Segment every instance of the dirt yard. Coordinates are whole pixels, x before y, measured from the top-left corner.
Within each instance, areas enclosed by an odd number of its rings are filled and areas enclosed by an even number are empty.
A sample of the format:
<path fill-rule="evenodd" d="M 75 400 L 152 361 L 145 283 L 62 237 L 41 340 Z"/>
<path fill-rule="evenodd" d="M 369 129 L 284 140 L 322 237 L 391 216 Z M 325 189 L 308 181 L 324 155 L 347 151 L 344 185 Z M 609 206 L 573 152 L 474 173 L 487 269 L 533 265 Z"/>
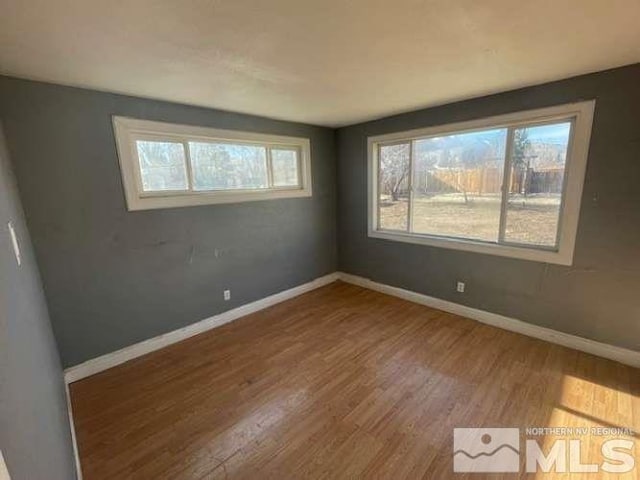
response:
<path fill-rule="evenodd" d="M 414 201 L 412 214 L 413 220 L 413 232 L 438 235 L 469 238 L 493 242 L 497 241 L 500 217 L 500 197 L 496 195 L 475 196 L 469 194 L 466 203 L 463 194 L 442 194 L 433 196 L 417 196 Z M 527 196 L 519 196 L 510 198 L 508 211 L 505 237 L 507 241 L 519 243 L 555 246 L 560 197 L 551 195 Z M 396 202 L 384 198 L 380 205 L 380 227 L 389 230 L 406 230 L 408 201 L 404 198 Z"/>

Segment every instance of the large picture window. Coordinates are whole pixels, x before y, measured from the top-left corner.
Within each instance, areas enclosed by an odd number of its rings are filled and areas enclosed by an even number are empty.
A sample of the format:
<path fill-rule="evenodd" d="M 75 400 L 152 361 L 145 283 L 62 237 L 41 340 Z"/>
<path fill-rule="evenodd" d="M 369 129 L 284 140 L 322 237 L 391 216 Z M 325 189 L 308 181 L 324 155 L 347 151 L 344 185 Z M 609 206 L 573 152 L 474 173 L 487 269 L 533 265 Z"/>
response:
<path fill-rule="evenodd" d="M 570 265 L 572 260 L 594 106 L 594 102 L 578 103 L 369 138 L 369 154 L 370 188 L 369 235 L 373 237 Z"/>
<path fill-rule="evenodd" d="M 310 143 L 308 139 L 162 123 L 119 117 L 113 117 L 114 128 L 128 208 L 134 210 L 297 197 L 311 196 Z"/>

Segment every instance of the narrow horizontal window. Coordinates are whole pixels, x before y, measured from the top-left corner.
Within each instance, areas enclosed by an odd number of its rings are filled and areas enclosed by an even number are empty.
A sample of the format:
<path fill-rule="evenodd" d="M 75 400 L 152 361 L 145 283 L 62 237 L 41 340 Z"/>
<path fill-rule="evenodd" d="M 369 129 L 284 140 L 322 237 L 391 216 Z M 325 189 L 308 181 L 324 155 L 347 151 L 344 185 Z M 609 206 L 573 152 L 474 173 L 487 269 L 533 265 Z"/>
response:
<path fill-rule="evenodd" d="M 569 265 L 572 260 L 594 106 L 594 102 L 584 102 L 435 127 L 369 138 L 370 199 L 369 220 L 369 235 L 380 238 Z"/>
<path fill-rule="evenodd" d="M 114 117 L 113 121 L 127 203 L 129 210 L 178 207 L 183 206 L 311 196 L 310 140 L 303 138 L 279 136 L 178 125 L 119 117 Z"/>

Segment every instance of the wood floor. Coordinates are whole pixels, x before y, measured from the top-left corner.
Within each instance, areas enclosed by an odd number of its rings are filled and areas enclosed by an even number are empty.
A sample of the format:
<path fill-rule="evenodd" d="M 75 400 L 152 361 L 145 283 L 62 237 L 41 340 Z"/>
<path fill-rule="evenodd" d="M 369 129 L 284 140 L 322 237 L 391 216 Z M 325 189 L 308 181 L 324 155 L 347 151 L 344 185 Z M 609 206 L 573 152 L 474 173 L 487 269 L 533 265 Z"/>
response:
<path fill-rule="evenodd" d="M 625 427 L 640 431 L 640 371 L 606 360 L 495 328 L 355 286 L 338 282 L 70 385 L 84 479 L 394 479 L 447 478 L 525 478 L 526 474 L 453 474 L 453 427 Z M 574 437 L 583 439 L 583 462 L 600 463 L 601 436 Z M 591 474 L 584 478 L 636 478 L 639 467 L 633 473 L 608 477 L 605 474 Z M 533 437 L 549 448 L 554 437 Z M 527 478 L 556 478 L 552 474 L 529 474 Z M 640 464 L 640 441 L 631 435 Z M 583 478 L 578 474 L 557 475 L 557 478 Z"/>

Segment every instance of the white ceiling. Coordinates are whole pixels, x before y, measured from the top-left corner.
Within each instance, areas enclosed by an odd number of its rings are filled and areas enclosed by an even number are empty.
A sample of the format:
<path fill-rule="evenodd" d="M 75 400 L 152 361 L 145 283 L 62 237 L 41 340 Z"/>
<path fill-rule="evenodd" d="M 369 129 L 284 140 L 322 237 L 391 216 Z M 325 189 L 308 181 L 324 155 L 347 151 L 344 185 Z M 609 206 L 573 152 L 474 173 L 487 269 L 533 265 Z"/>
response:
<path fill-rule="evenodd" d="M 9 75 L 204 106 L 328 126 L 340 126 L 404 111 L 558 79 L 640 61 L 640 0 L 264 0 L 0 0 L 0 72 Z"/>

